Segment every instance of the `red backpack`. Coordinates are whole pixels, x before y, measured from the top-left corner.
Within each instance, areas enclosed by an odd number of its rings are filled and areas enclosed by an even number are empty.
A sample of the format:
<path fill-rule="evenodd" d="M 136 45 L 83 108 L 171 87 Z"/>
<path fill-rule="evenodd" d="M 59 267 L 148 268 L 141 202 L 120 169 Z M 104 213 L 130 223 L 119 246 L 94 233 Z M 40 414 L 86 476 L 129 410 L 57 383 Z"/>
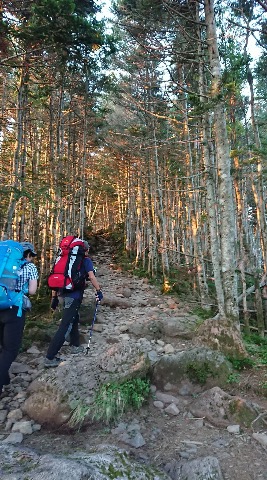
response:
<path fill-rule="evenodd" d="M 55 291 L 62 289 L 66 292 L 84 288 L 86 273 L 82 271 L 82 267 L 85 254 L 85 246 L 83 240 L 79 239 L 74 236 L 66 236 L 61 240 L 56 258 L 48 279 L 48 286 Z"/>

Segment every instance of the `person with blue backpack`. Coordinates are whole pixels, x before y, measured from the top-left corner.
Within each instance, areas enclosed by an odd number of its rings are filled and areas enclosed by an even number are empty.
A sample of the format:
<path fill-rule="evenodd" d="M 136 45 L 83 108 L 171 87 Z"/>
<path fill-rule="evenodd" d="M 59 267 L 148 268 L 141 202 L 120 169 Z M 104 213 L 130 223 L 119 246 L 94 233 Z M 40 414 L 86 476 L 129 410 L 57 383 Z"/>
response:
<path fill-rule="evenodd" d="M 2 393 L 3 387 L 10 384 L 9 370 L 10 366 L 17 356 L 21 345 L 25 322 L 26 311 L 31 308 L 31 303 L 27 295 L 33 295 L 37 292 L 38 271 L 33 262 L 33 258 L 37 255 L 32 244 L 28 242 L 16 242 L 12 240 L 8 240 L 0 242 L 0 327 L 1 331 L 0 360 L 0 396 Z"/>

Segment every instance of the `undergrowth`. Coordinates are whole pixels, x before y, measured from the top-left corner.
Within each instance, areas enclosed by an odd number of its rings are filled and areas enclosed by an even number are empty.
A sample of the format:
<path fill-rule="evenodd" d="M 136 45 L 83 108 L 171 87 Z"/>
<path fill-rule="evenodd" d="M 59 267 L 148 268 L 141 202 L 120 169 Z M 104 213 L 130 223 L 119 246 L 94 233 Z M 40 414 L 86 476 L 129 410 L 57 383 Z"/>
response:
<path fill-rule="evenodd" d="M 255 364 L 266 365 L 267 365 L 267 337 L 260 337 L 260 336 L 256 334 L 252 334 L 250 335 L 245 335 L 243 336 L 246 349 Z"/>
<path fill-rule="evenodd" d="M 267 337 L 260 337 L 259 335 L 255 334 L 248 335 L 244 334 L 243 339 L 246 350 L 249 356 L 245 358 L 240 359 L 232 357 L 228 357 L 228 359 L 231 363 L 234 369 L 240 371 L 252 368 L 258 365 L 267 365 Z"/>

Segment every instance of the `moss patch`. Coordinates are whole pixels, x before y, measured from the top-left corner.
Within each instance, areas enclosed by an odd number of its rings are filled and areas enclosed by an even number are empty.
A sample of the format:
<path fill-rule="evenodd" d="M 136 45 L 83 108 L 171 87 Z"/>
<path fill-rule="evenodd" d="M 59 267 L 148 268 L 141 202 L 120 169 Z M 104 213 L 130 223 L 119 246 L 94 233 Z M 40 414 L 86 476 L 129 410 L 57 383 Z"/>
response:
<path fill-rule="evenodd" d="M 231 401 L 229 405 L 229 410 L 231 414 L 234 418 L 236 422 L 246 427 L 250 427 L 252 422 L 256 417 L 257 415 L 249 405 L 248 405 L 241 399 L 236 399 L 232 401 Z"/>
<path fill-rule="evenodd" d="M 194 382 L 198 383 L 202 385 L 206 383 L 208 377 L 215 377 L 217 374 L 217 372 L 215 373 L 211 366 L 208 362 L 201 363 L 203 364 L 190 363 L 187 365 L 186 372 L 189 378 L 192 382 Z"/>

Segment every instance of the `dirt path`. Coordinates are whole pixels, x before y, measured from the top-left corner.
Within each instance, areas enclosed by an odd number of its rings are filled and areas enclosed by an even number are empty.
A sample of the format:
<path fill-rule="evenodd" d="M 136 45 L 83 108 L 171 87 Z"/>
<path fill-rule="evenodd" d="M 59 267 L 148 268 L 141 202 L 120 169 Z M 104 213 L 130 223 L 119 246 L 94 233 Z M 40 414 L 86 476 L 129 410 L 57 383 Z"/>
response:
<path fill-rule="evenodd" d="M 201 418 L 197 419 L 192 417 L 187 407 L 190 403 L 190 399 L 185 396 L 183 400 L 183 408 L 179 415 L 173 416 L 166 414 L 155 407 L 152 399 L 139 412 L 129 413 L 120 420 L 128 426 L 136 422 L 145 442 L 143 446 L 135 448 L 125 444 L 115 430 L 118 424 L 109 426 L 92 422 L 87 428 L 80 432 L 64 434 L 57 432 L 48 432 L 43 429 L 29 436 L 25 436 L 22 445 L 33 448 L 42 453 L 65 453 L 75 450 L 81 450 L 92 451 L 97 444 L 113 444 L 131 451 L 132 455 L 139 460 L 153 463 L 171 472 L 177 460 L 188 460 L 209 455 L 214 455 L 218 458 L 225 480 L 258 480 L 267 479 L 267 458 L 266 451 L 252 436 L 252 430 L 243 430 L 238 434 L 231 434 L 225 429 L 216 428 Z M 97 349 L 104 343 L 115 337 L 119 339 L 129 335 L 129 342 L 137 341 L 138 337 L 128 333 L 125 327 L 130 321 L 134 323 L 148 315 L 157 317 L 163 317 L 177 310 L 188 312 L 190 307 L 180 302 L 174 303 L 172 298 L 161 295 L 158 289 L 149 285 L 145 281 L 126 274 L 112 268 L 110 256 L 108 250 L 93 258 L 98 267 L 98 279 L 105 295 L 111 299 L 116 297 L 121 300 L 121 307 L 113 308 L 105 305 L 100 308 L 98 326 L 93 334 L 92 343 L 92 354 L 97 356 Z M 174 349 L 189 348 L 191 344 L 189 340 L 181 338 L 174 338 L 171 343 Z M 159 353 L 161 347 L 163 354 L 166 342 L 154 339 L 155 347 Z M 85 304 L 91 301 L 93 293 L 89 290 L 86 295 Z M 261 403 L 266 401 L 254 395 L 253 401 Z M 25 354 L 20 357 L 25 362 Z M 126 308 L 127 302 L 130 307 Z"/>

